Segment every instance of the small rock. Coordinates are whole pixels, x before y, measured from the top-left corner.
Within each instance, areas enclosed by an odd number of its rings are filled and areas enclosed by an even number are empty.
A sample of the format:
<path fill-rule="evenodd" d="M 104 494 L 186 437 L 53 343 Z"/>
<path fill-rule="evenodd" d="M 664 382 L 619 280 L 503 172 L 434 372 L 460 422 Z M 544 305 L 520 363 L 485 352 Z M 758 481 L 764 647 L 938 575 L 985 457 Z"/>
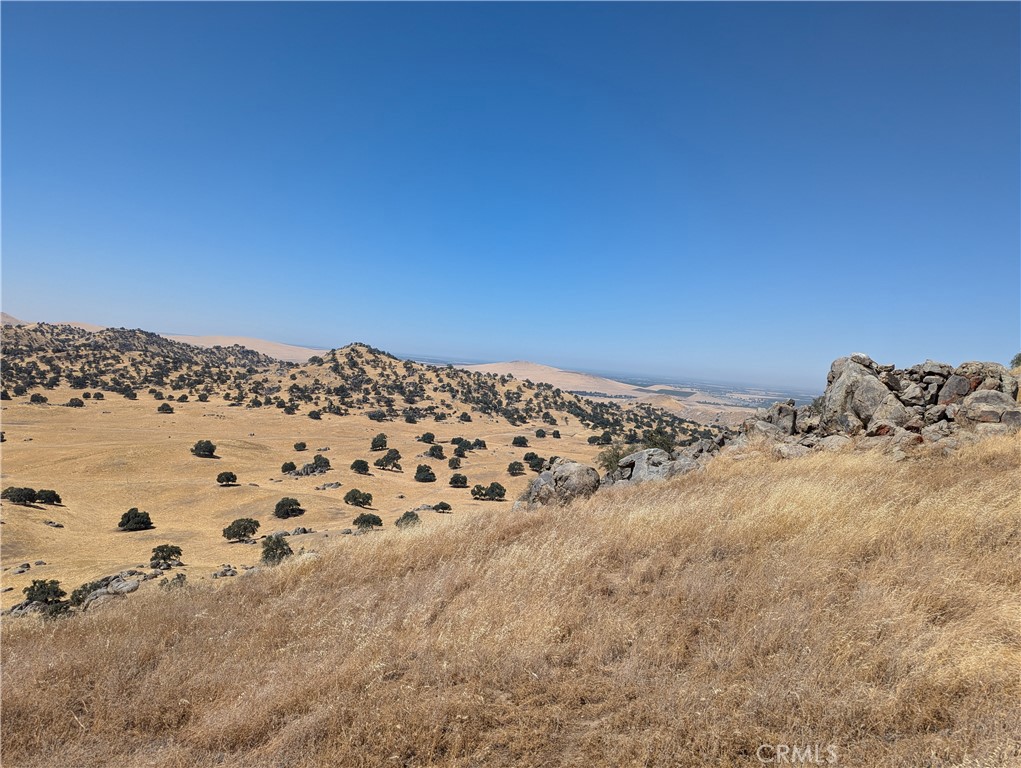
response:
<path fill-rule="evenodd" d="M 41 560 L 36 560 L 38 561 L 34 561 L 34 565 L 37 566 L 43 566 L 47 564 L 45 561 Z"/>

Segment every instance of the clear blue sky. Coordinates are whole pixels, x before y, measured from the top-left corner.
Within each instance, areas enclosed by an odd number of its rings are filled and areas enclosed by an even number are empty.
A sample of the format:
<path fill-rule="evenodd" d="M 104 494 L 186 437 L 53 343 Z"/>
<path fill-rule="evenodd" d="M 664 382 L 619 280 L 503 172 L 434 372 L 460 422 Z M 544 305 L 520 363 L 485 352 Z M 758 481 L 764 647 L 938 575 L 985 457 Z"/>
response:
<path fill-rule="evenodd" d="M 237 334 L 329 347 L 359 340 L 400 352 L 487 359 L 528 359 L 568 367 L 822 387 L 830 360 L 856 350 L 905 366 L 925 359 L 1006 361 L 1021 348 L 1021 74 L 1021 7 L 1018 3 L 656 4 L 74 4 L 2 3 L 2 266 L 4 311 L 29 320 L 75 320 L 169 332 Z"/>

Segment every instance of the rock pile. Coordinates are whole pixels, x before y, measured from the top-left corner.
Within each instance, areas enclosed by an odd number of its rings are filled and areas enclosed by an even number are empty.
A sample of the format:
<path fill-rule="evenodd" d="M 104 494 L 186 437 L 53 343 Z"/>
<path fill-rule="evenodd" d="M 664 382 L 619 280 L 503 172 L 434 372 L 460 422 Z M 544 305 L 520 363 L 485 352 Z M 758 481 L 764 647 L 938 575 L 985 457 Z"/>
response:
<path fill-rule="evenodd" d="M 926 442 L 949 440 L 952 446 L 962 429 L 978 435 L 1011 433 L 1021 428 L 1021 405 L 1017 401 L 1019 381 L 1000 364 L 968 362 L 954 368 L 948 364 L 930 361 L 904 369 L 878 364 L 866 355 L 856 354 L 834 361 L 829 372 L 826 390 L 817 405 L 797 408 L 792 400 L 776 403 L 742 425 L 746 438 L 767 438 L 776 442 L 775 452 L 782 457 L 793 457 L 817 448 L 832 450 L 847 445 L 856 437 L 865 443 L 891 443 L 897 447 Z"/>
<path fill-rule="evenodd" d="M 515 505 L 516 508 L 546 505 L 560 505 L 565 504 L 576 498 L 583 498 L 591 495 L 599 488 L 600 480 L 598 472 L 593 468 L 574 461 L 558 458 L 550 467 L 539 474 Z"/>

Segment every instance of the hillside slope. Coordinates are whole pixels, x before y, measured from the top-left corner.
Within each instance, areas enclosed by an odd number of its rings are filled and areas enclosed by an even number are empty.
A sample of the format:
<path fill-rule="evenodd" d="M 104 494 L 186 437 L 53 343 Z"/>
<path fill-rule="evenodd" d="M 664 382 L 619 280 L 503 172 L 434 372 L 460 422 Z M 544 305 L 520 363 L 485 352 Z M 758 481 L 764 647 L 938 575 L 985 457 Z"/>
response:
<path fill-rule="evenodd" d="M 235 580 L 219 592 L 201 586 L 138 595 L 75 619 L 39 625 L 35 619 L 3 622 L 4 763 L 19 766 L 249 766 L 396 765 L 755 766 L 763 744 L 834 750 L 839 766 L 1016 766 L 1021 755 L 1021 625 L 1021 538 L 1018 437 L 993 437 L 949 456 L 933 450 L 897 463 L 875 452 L 815 455 L 784 463 L 753 452 L 741 461 L 719 458 L 706 469 L 660 485 L 606 491 L 569 508 L 463 517 L 444 527 L 349 538 L 315 557 Z"/>

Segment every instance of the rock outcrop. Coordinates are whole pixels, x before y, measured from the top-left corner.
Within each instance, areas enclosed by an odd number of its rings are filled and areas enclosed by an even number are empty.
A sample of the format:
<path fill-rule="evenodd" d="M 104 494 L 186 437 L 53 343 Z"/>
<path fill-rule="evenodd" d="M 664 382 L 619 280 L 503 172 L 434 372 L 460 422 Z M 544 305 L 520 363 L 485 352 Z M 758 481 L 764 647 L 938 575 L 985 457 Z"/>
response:
<path fill-rule="evenodd" d="M 775 404 L 744 423 L 742 431 L 745 440 L 765 439 L 774 442 L 774 452 L 782 458 L 793 458 L 814 449 L 839 450 L 850 444 L 853 437 L 899 448 L 920 443 L 946 440 L 968 434 L 1005 434 L 1021 429 L 1021 405 L 1017 401 L 1019 382 L 1005 367 L 995 363 L 968 362 L 956 367 L 930 360 L 906 369 L 878 364 L 865 354 L 856 354 L 834 361 L 829 372 L 826 389 L 817 406 L 796 408 L 793 400 Z"/>
<path fill-rule="evenodd" d="M 528 507 L 565 504 L 576 498 L 584 498 L 590 496 L 599 488 L 600 480 L 598 472 L 593 468 L 570 460 L 557 459 L 550 468 L 540 473 L 517 502 L 516 507 L 524 506 Z"/>

